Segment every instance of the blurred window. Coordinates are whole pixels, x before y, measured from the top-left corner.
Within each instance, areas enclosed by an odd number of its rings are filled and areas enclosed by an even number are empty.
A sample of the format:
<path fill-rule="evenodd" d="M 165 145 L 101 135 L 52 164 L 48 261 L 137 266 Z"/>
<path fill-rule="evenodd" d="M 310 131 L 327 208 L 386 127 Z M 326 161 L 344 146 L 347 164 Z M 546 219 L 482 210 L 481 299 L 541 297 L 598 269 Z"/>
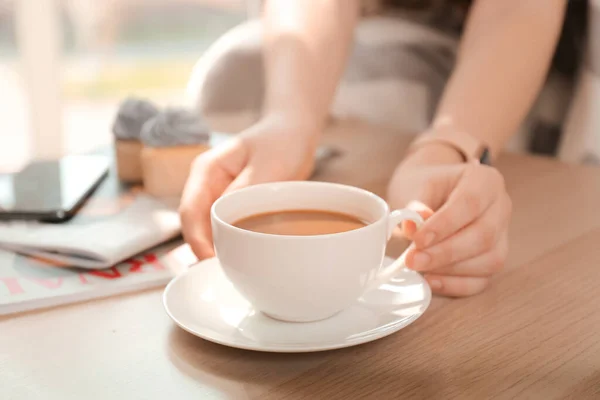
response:
<path fill-rule="evenodd" d="M 68 153 L 83 152 L 111 143 L 110 129 L 116 106 L 125 96 L 134 95 L 149 98 L 163 105 L 181 102 L 187 80 L 194 64 L 211 43 L 228 30 L 246 19 L 246 0 L 0 0 L 0 172 L 25 161 L 30 157 L 54 155 L 57 151 Z"/>

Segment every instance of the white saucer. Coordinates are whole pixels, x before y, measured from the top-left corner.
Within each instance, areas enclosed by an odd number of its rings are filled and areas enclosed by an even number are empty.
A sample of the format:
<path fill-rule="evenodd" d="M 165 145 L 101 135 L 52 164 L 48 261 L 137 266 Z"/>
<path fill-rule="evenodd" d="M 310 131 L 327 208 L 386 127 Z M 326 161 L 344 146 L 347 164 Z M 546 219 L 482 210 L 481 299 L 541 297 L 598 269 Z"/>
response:
<path fill-rule="evenodd" d="M 349 308 L 326 320 L 308 323 L 289 323 L 275 320 L 255 310 L 235 289 L 223 273 L 217 259 L 213 258 L 199 263 L 171 281 L 163 293 L 163 303 L 168 314 L 181 328 L 201 338 L 227 346 L 250 350 L 273 352 L 313 352 L 347 347 L 372 341 L 389 335 L 409 325 L 423 314 L 429 305 L 431 298 L 431 289 L 419 273 L 404 269 L 389 283 L 367 293 Z M 393 261 L 386 257 L 386 265 Z"/>

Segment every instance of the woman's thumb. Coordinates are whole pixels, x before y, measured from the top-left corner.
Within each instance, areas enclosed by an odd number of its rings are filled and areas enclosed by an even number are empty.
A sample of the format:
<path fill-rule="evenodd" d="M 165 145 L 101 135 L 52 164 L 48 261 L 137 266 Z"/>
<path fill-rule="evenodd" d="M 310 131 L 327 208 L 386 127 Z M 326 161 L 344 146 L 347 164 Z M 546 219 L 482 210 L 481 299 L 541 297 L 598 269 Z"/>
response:
<path fill-rule="evenodd" d="M 256 169 L 251 165 L 244 168 L 240 173 L 227 188 L 224 193 L 225 194 L 236 190 L 245 187 L 258 183 L 257 178 Z"/>
<path fill-rule="evenodd" d="M 242 170 L 227 188 L 224 193 L 226 193 L 249 186 L 257 184 L 271 182 L 277 180 L 277 168 L 275 168 L 263 158 L 254 156 L 249 158 L 246 165 Z"/>

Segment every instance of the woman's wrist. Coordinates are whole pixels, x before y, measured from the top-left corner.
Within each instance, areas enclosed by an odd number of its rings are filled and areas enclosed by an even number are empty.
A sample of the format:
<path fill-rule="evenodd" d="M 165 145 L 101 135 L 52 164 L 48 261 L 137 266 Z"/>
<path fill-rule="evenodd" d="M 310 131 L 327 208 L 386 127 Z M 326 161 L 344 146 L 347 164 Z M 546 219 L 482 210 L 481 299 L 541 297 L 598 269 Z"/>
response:
<path fill-rule="evenodd" d="M 292 111 L 280 111 L 271 111 L 265 114 L 261 119 L 282 127 L 282 128 L 312 142 L 313 141 L 318 141 L 319 137 L 325 126 L 325 122 L 308 112 Z"/>
<path fill-rule="evenodd" d="M 422 146 L 411 152 L 405 157 L 401 164 L 404 167 L 425 166 L 451 164 L 459 164 L 464 162 L 463 155 L 456 149 L 441 142 L 437 143 L 432 142 Z"/>

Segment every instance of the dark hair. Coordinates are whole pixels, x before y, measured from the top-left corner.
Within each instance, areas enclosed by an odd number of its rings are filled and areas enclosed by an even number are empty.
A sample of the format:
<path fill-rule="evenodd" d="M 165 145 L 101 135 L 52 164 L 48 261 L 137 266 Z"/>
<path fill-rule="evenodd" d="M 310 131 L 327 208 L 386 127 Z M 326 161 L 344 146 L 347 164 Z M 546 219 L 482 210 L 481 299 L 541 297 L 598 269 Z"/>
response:
<path fill-rule="evenodd" d="M 568 76 L 574 76 L 583 59 L 588 21 L 588 0 L 569 0 L 560 36 L 552 62 L 552 70 Z M 409 11 L 420 17 L 421 21 L 431 26 L 449 33 L 460 34 L 463 29 L 466 16 L 474 0 L 382 0 L 383 6 Z"/>
<path fill-rule="evenodd" d="M 589 5 L 587 0 L 569 0 L 568 6 L 561 33 L 557 46 L 552 65 L 555 70 L 569 76 L 574 76 L 579 66 L 583 60 L 586 42 L 588 21 L 588 9 Z"/>

